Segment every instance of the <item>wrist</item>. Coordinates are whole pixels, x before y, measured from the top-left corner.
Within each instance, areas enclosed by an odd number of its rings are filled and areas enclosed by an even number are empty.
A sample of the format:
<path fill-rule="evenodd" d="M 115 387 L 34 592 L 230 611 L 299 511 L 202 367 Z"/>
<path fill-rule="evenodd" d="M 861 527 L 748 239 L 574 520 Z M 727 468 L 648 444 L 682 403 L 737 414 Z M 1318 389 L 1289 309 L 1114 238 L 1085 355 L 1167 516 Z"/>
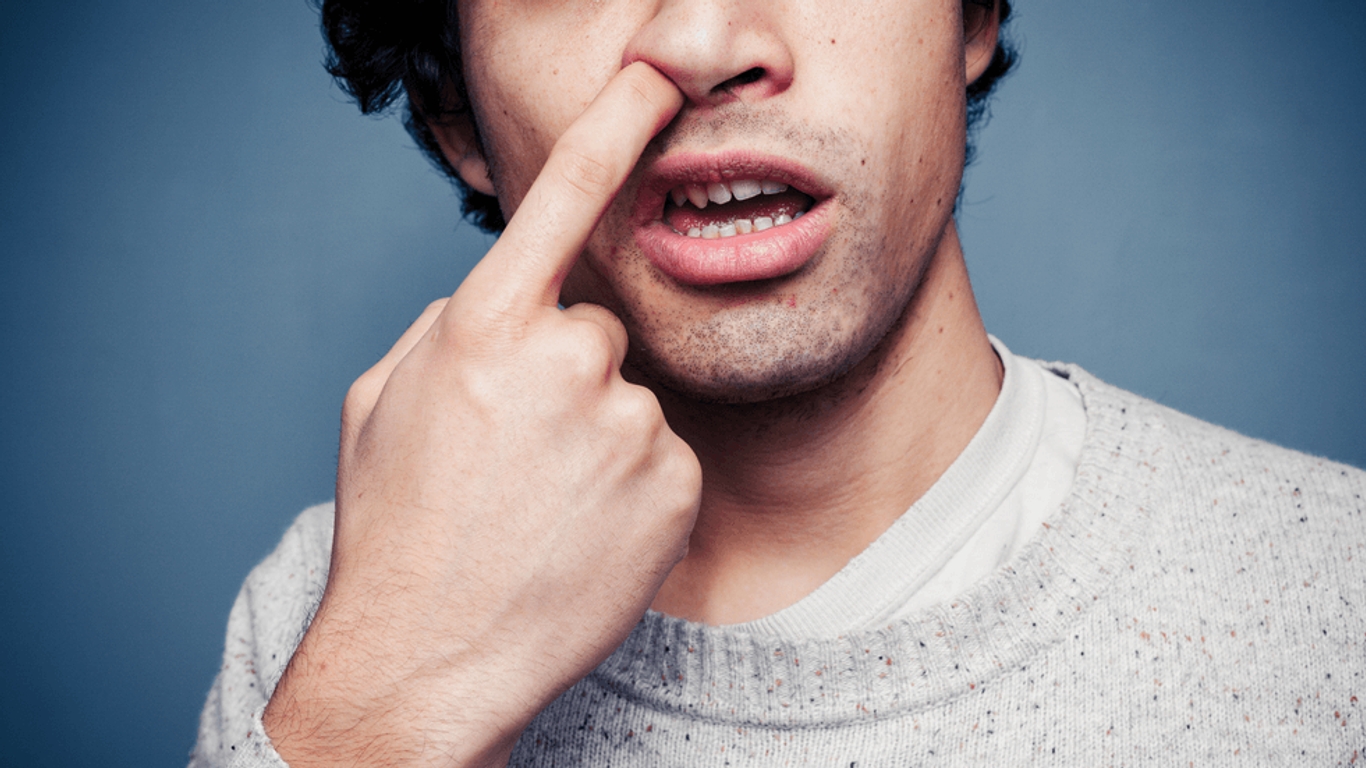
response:
<path fill-rule="evenodd" d="M 412 674 L 389 677 L 371 674 L 381 667 L 319 647 L 306 636 L 266 707 L 261 720 L 274 749 L 291 768 L 313 768 L 345 766 L 438 768 L 504 767 L 522 729 L 493 723 L 487 708 L 467 706 L 480 701 L 480 697 L 455 685 L 440 685 Z M 455 708 L 457 702 L 467 705 L 463 710 Z"/>

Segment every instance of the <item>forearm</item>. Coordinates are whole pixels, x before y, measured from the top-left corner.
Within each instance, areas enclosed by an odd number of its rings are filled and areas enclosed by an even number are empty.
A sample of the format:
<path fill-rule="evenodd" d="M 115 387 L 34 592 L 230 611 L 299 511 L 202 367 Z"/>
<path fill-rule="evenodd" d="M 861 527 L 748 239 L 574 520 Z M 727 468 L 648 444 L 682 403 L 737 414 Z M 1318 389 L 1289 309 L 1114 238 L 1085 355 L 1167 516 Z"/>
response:
<path fill-rule="evenodd" d="M 654 393 L 620 376 L 629 340 L 619 317 L 591 303 L 558 308 L 559 285 L 649 141 L 682 104 L 683 96 L 666 77 L 645 64 L 632 64 L 617 74 L 560 139 L 504 234 L 451 298 L 432 303 L 379 362 L 354 382 L 343 405 L 336 506 L 326 593 L 282 680 L 259 688 L 273 693 L 261 722 L 272 743 L 294 768 L 328 765 L 483 766 L 505 764 L 517 737 L 543 707 L 600 663 L 628 635 L 683 552 L 700 503 L 701 467 L 691 449 L 670 430 Z"/>
<path fill-rule="evenodd" d="M 497 717 L 496 689 L 481 683 L 480 660 L 469 659 L 453 664 L 459 671 L 409 668 L 402 659 L 374 655 L 364 637 L 330 632 L 326 619 L 315 623 L 297 651 L 264 712 L 263 725 L 275 749 L 291 768 L 310 768 L 326 766 L 481 768 L 505 765 L 520 731 L 541 707 L 528 708 L 517 717 Z"/>

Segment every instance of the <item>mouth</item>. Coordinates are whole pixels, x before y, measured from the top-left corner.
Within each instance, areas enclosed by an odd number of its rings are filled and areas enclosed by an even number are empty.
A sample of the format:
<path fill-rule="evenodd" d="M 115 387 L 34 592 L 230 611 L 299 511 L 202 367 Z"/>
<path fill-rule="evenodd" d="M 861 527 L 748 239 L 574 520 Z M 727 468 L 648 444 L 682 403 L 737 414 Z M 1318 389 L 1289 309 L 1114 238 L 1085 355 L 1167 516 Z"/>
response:
<path fill-rule="evenodd" d="M 671 189 L 664 208 L 663 218 L 676 233 L 692 238 L 715 239 L 766 231 L 776 226 L 783 226 L 801 218 L 814 204 L 814 199 L 784 183 L 769 179 L 738 179 L 730 182 L 691 183 L 679 185 Z"/>
<path fill-rule="evenodd" d="M 744 152 L 671 156 L 652 165 L 641 183 L 635 220 L 636 241 L 647 257 L 662 272 L 683 284 L 704 285 L 772 279 L 798 271 L 814 257 L 829 232 L 831 194 L 814 174 L 790 160 Z"/>

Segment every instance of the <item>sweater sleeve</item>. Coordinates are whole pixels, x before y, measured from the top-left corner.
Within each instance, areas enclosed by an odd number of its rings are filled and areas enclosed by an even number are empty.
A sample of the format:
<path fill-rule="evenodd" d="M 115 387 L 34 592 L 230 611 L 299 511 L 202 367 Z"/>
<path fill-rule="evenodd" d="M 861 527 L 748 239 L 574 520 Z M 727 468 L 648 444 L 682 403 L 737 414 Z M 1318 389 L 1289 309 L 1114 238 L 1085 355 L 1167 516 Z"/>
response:
<path fill-rule="evenodd" d="M 276 549 L 248 575 L 230 612 L 222 663 L 201 715 L 197 741 L 190 760 L 190 768 L 287 768 L 262 728 L 262 713 L 288 662 L 303 635 L 322 596 L 329 563 L 333 521 L 332 503 L 307 508 L 287 531 Z"/>

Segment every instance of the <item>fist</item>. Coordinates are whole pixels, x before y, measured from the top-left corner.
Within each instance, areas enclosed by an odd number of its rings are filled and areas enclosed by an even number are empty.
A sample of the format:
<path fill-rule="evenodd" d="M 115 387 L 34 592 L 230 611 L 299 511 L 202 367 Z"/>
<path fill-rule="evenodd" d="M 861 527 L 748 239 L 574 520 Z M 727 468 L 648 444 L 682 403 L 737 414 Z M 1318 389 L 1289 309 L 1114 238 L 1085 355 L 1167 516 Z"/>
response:
<path fill-rule="evenodd" d="M 558 142 L 503 235 L 452 297 L 432 304 L 379 363 L 353 384 L 343 409 L 332 564 L 322 604 L 266 711 L 265 725 L 279 752 L 292 766 L 362 764 L 476 765 L 504 762 L 517 736 L 539 710 L 601 662 L 629 633 L 685 550 L 699 502 L 702 474 L 692 450 L 670 430 L 652 392 L 624 380 L 619 371 L 629 343 L 623 325 L 606 308 L 585 304 L 558 309 L 560 283 L 646 145 L 682 104 L 682 95 L 667 79 L 645 64 L 635 64 L 620 72 Z"/>

